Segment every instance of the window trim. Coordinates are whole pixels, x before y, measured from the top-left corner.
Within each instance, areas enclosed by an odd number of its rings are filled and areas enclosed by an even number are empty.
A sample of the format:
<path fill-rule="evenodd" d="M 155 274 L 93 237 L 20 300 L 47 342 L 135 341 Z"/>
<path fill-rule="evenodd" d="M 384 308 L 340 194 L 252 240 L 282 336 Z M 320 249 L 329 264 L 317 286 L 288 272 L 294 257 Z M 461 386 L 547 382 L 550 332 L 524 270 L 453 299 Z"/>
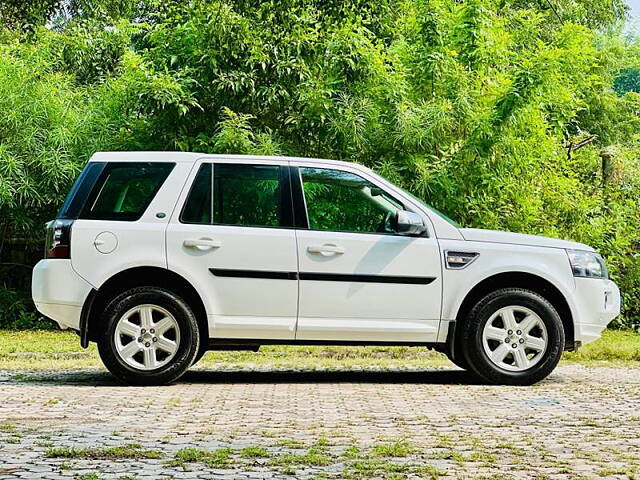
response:
<path fill-rule="evenodd" d="M 295 224 L 295 217 L 293 207 L 293 197 L 291 185 L 290 168 L 288 164 L 256 163 L 229 162 L 221 161 L 213 161 L 206 159 L 200 163 L 200 165 L 190 181 L 189 191 L 185 197 L 178 218 L 179 224 L 191 225 L 232 227 L 241 228 L 291 229 L 293 229 Z M 248 225 L 221 223 L 214 223 L 215 179 L 215 169 L 216 165 L 222 165 L 244 167 L 278 167 L 279 194 L 278 203 L 279 214 L 281 225 L 274 226 L 264 225 Z M 182 218 L 195 183 L 195 181 L 203 166 L 208 164 L 211 165 L 211 176 L 210 180 L 211 196 L 211 223 L 191 222 L 186 222 Z"/>
<path fill-rule="evenodd" d="M 293 211 L 294 213 L 294 228 L 299 229 L 310 230 L 307 210 L 306 205 L 306 199 L 303 190 L 300 168 L 298 165 L 292 165 L 289 167 L 291 187 Z"/>
<path fill-rule="evenodd" d="M 91 190 L 87 196 L 77 218 L 81 220 L 113 221 L 134 222 L 139 221 L 143 216 L 175 168 L 176 162 L 160 162 L 148 161 L 146 162 L 106 162 L 94 182 Z M 124 214 L 91 215 L 90 210 L 98 199 L 102 191 L 106 184 L 110 172 L 116 168 L 130 168 L 141 165 L 150 166 L 161 165 L 167 165 L 171 167 L 163 180 L 156 186 L 143 205 L 139 213 L 122 215 Z"/>
<path fill-rule="evenodd" d="M 294 211 L 299 212 L 301 209 L 304 214 L 304 222 L 296 220 L 296 229 L 302 229 L 314 232 L 328 232 L 342 234 L 377 235 L 380 236 L 393 236 L 407 238 L 417 238 L 428 237 L 428 231 L 420 235 L 403 235 L 396 232 L 365 232 L 338 230 L 333 230 L 311 229 L 310 225 L 303 183 L 300 170 L 302 168 L 311 168 L 349 173 L 356 176 L 381 189 L 390 197 L 401 206 L 403 210 L 410 211 L 414 210 L 407 210 L 406 202 L 398 200 L 397 196 L 389 193 L 388 189 L 369 179 L 358 173 L 349 170 L 321 165 L 312 164 L 310 165 L 290 165 L 290 168 L 296 170 L 297 174 L 293 179 L 293 190 L 297 196 L 294 199 Z"/>
<path fill-rule="evenodd" d="M 210 176 L 209 180 L 211 195 L 211 203 L 209 207 L 210 213 L 211 218 L 213 218 L 213 162 L 202 162 L 197 169 L 191 180 L 188 191 L 183 203 L 178 217 L 178 221 L 180 224 L 193 225 L 211 225 L 210 223 L 194 222 L 185 221 L 183 218 L 187 205 L 196 183 L 196 180 L 202 169 L 207 165 L 211 165 Z"/>
<path fill-rule="evenodd" d="M 56 215 L 56 219 L 75 220 L 81 215 L 90 196 L 107 163 L 105 162 L 88 162 L 74 183 L 63 204 L 58 211 Z"/>

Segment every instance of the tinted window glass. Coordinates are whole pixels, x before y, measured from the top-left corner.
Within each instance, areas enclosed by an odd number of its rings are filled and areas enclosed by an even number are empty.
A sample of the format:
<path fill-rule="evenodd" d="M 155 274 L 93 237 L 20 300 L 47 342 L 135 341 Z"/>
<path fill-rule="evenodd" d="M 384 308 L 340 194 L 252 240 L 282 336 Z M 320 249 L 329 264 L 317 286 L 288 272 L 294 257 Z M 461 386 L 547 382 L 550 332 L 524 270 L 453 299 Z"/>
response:
<path fill-rule="evenodd" d="M 359 176 L 351 173 L 337 170 L 313 168 L 300 168 L 310 228 L 316 230 L 322 230 L 369 233 L 393 233 L 391 224 L 397 210 L 402 209 L 402 205 L 373 184 Z"/>
<path fill-rule="evenodd" d="M 212 178 L 212 164 L 203 164 L 200 168 L 191 188 L 180 219 L 184 223 L 211 224 L 212 216 L 212 200 L 211 196 Z"/>
<path fill-rule="evenodd" d="M 97 219 L 126 220 L 137 220 L 142 215 L 173 168 L 175 164 L 163 163 L 137 163 L 111 163 L 106 166 L 94 188 L 92 193 L 84 208 L 82 218 Z"/>
<path fill-rule="evenodd" d="M 280 166 L 220 164 L 214 164 L 214 203 L 213 207 L 214 215 L 213 223 L 215 224 L 271 227 L 284 226 L 280 209 L 281 202 L 280 177 Z"/>
<path fill-rule="evenodd" d="M 104 162 L 89 162 L 76 180 L 67 197 L 63 205 L 60 209 L 56 217 L 58 219 L 77 219 L 83 207 L 95 184 L 106 165 Z"/>

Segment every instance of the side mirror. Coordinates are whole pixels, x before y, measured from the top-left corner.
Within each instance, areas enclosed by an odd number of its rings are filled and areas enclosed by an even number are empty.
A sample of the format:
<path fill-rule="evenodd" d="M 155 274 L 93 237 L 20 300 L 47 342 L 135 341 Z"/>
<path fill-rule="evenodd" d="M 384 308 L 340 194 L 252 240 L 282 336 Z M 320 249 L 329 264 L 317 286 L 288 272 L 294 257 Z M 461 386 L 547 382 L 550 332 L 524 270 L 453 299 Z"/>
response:
<path fill-rule="evenodd" d="M 395 230 L 398 234 L 405 235 L 420 235 L 426 232 L 427 230 L 422 217 L 416 213 L 403 210 L 398 210 L 395 219 Z"/>

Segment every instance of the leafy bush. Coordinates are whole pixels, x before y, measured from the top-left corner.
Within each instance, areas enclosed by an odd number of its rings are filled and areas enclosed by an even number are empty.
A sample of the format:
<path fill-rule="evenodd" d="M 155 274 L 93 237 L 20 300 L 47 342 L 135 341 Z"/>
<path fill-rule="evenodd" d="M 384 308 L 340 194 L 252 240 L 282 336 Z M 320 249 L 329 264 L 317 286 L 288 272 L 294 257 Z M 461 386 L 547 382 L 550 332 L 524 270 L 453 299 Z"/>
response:
<path fill-rule="evenodd" d="M 50 320 L 44 318 L 37 313 L 29 295 L 25 293 L 4 288 L 0 290 L 0 329 L 14 329 L 18 330 L 34 328 L 37 329 L 48 329 L 55 328 L 56 324 Z"/>
<path fill-rule="evenodd" d="M 623 1 L 597 0 L 564 3 L 554 11 L 547 2 L 420 0 L 401 2 L 365 0 L 314 2 L 310 0 L 264 1 L 119 1 L 115 6 L 95 0 L 90 7 L 48 14 L 53 28 L 0 30 L 0 246 L 3 236 L 38 235 L 84 162 L 96 150 L 179 150 L 300 155 L 344 159 L 368 165 L 467 226 L 512 230 L 575 239 L 595 246 L 607 257 L 613 278 L 622 287 L 626 325 L 640 324 L 640 262 L 639 251 L 640 187 L 640 95 L 625 87 L 638 65 L 640 43 L 615 28 L 626 12 Z M 4 15 L 40 14 L 38 8 L 6 11 Z M 575 152 L 569 147 L 593 136 L 595 140 Z"/>

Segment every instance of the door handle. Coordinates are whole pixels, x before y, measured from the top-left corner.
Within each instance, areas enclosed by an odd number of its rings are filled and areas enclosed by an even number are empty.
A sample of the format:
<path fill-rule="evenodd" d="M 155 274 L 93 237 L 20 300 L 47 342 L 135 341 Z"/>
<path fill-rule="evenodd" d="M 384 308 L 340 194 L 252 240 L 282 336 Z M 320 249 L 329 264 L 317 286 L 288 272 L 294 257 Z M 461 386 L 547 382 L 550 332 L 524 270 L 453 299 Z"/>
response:
<path fill-rule="evenodd" d="M 344 248 L 336 245 L 330 244 L 325 244 L 323 245 L 316 245 L 308 246 L 307 250 L 309 253 L 325 255 L 325 256 L 329 255 L 344 254 L 345 250 Z"/>
<path fill-rule="evenodd" d="M 214 240 L 210 238 L 201 238 L 199 239 L 188 239 L 183 242 L 184 247 L 191 248 L 195 248 L 203 251 L 208 250 L 215 248 L 220 248 L 222 245 L 222 241 Z"/>

